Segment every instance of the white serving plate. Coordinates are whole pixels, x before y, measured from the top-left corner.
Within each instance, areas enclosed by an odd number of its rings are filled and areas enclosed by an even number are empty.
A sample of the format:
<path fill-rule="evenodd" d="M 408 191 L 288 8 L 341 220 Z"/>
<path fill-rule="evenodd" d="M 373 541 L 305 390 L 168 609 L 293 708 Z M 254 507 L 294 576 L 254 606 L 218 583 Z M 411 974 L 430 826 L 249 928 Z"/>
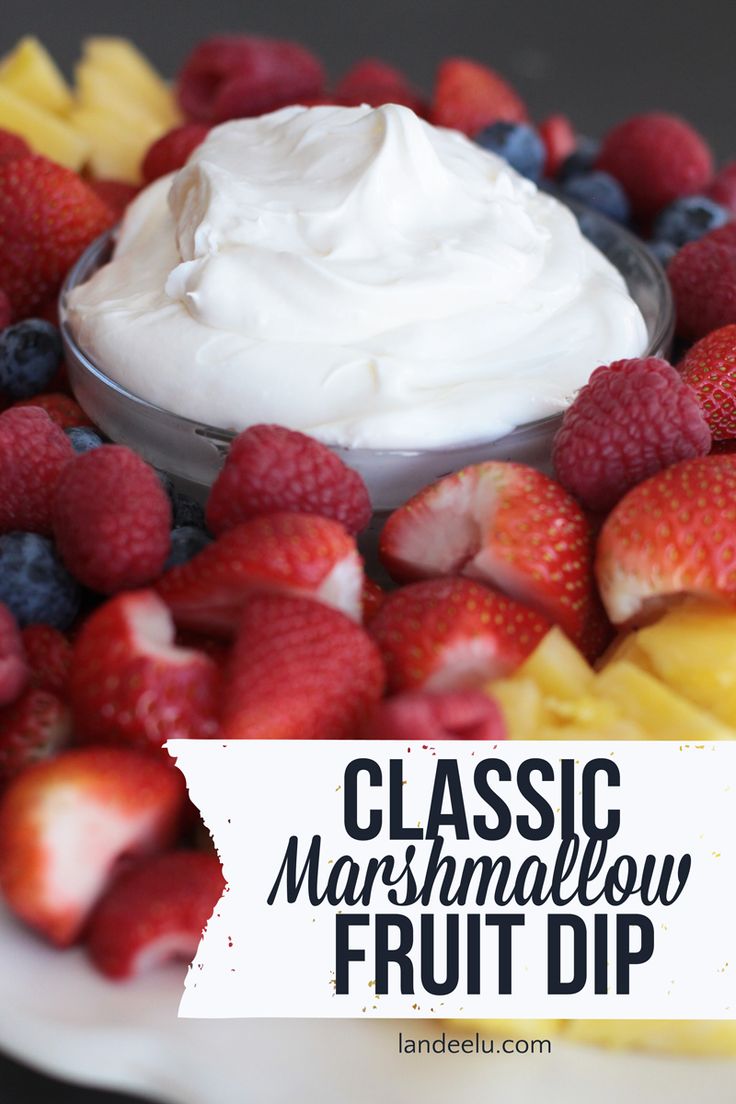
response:
<path fill-rule="evenodd" d="M 15 923 L 0 904 L 0 1047 L 20 1060 L 56 1076 L 81 1083 L 141 1095 L 172 1104 L 377 1104 L 541 1104 L 693 1104 L 729 1104 L 736 1101 L 736 1061 L 682 1059 L 615 1053 L 554 1043 L 551 1056 L 466 1055 L 398 1056 L 397 1033 L 428 1036 L 445 1026 L 430 1022 L 302 1020 L 179 1021 L 176 1015 L 182 984 L 182 970 L 174 967 L 129 984 L 110 984 L 94 973 L 79 950 L 62 953 L 49 949 Z M 451 1034 L 466 1034 L 459 1022 Z"/>

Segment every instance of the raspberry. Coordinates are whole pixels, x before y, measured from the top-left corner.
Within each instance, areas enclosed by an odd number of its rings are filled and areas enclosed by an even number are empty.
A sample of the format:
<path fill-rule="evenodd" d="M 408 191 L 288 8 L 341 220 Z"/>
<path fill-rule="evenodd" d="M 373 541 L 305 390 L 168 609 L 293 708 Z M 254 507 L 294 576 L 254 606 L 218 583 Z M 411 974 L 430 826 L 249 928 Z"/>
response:
<path fill-rule="evenodd" d="M 179 169 L 185 164 L 191 154 L 206 138 L 210 128 L 202 123 L 188 123 L 174 128 L 161 137 L 150 146 L 144 158 L 141 171 L 144 181 L 148 183 Z"/>
<path fill-rule="evenodd" d="M 66 636 L 56 628 L 46 624 L 32 624 L 22 630 L 22 640 L 30 670 L 31 684 L 36 688 L 58 694 L 61 698 L 65 698 L 72 657 L 72 647 Z"/>
<path fill-rule="evenodd" d="M 23 157 L 32 155 L 31 149 L 23 138 L 19 135 L 6 130 L 0 129 L 0 164 L 5 164 Z"/>
<path fill-rule="evenodd" d="M 681 248 L 666 269 L 675 299 L 677 317 L 677 333 L 686 340 L 696 340 L 717 329 L 736 322 L 736 226 L 727 226 Z"/>
<path fill-rule="evenodd" d="M 389 103 L 404 105 L 419 113 L 424 109 L 420 96 L 401 71 L 386 63 L 374 58 L 368 58 L 353 66 L 339 81 L 334 91 L 334 98 L 336 103 L 347 106 L 355 106 L 366 104 L 376 107 Z"/>
<path fill-rule="evenodd" d="M 160 576 L 169 551 L 171 520 L 171 509 L 169 500 L 154 470 L 132 451 L 124 446 L 106 445 L 76 457 L 61 477 L 53 502 L 53 529 L 59 553 L 67 568 L 81 583 L 98 592 L 111 594 L 119 590 L 143 586 Z"/>
<path fill-rule="evenodd" d="M 732 214 L 736 215 L 736 161 L 732 161 L 721 169 L 716 175 L 705 193 L 716 202 L 730 210 Z"/>
<path fill-rule="evenodd" d="M 605 137 L 596 166 L 618 179 L 626 191 L 636 215 L 647 218 L 679 197 L 703 191 L 712 176 L 713 164 L 711 152 L 699 134 L 681 118 L 663 113 L 653 112 L 632 117 L 611 130 Z"/>
<path fill-rule="evenodd" d="M 692 346 L 678 366 L 683 379 L 692 387 L 698 397 L 705 416 L 709 423 L 714 442 L 736 438 L 736 323 L 714 331 Z"/>
<path fill-rule="evenodd" d="M 225 466 L 213 486 L 207 506 L 207 525 L 213 533 L 219 534 L 255 515 L 284 511 L 314 514 L 340 521 L 349 532 L 358 532 L 367 526 L 371 516 L 371 505 L 367 490 L 360 475 L 345 465 L 340 458 L 323 444 L 301 433 L 277 426 L 259 425 L 250 428 L 238 436 L 231 447 Z"/>
<path fill-rule="evenodd" d="M 566 412 L 553 446 L 553 460 L 558 479 L 590 510 L 607 511 L 631 488 L 655 473 L 679 461 L 705 455 L 711 444 L 710 430 L 694 392 L 680 377 L 676 369 L 663 360 L 651 358 L 624 360 L 597 369 Z"/>
<path fill-rule="evenodd" d="M 548 117 L 540 123 L 538 131 L 545 147 L 546 157 L 544 169 L 544 175 L 549 178 L 554 178 L 565 160 L 574 153 L 577 146 L 577 140 L 575 132 L 567 116 L 560 114 L 556 114 Z"/>
<path fill-rule="evenodd" d="M 0 417 L 0 534 L 16 531 L 46 534 L 51 533 L 51 502 L 63 470 L 74 459 L 74 449 L 62 431 L 42 410 L 16 408 L 7 409 Z"/>

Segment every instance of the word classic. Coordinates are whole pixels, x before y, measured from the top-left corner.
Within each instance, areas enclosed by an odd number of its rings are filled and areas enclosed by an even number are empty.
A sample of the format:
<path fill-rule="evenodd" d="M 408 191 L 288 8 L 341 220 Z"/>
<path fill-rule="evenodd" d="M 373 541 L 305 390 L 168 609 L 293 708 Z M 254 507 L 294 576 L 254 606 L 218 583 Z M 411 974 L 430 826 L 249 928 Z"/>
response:
<path fill-rule="evenodd" d="M 573 759 L 525 758 L 513 769 L 504 758 L 455 759 L 437 757 L 427 792 L 408 794 L 404 759 L 353 758 L 346 766 L 342 786 L 344 831 L 355 847 L 333 860 L 324 854 L 320 834 L 306 841 L 292 834 L 268 896 L 268 904 L 306 899 L 314 907 L 329 905 L 335 909 L 335 995 L 351 993 L 351 966 L 370 962 L 375 995 L 513 994 L 517 963 L 526 960 L 524 941 L 529 916 L 544 911 L 546 990 L 549 995 L 630 993 L 632 968 L 648 962 L 655 952 L 655 927 L 646 910 L 654 905 L 672 906 L 686 889 L 692 856 L 616 853 L 615 842 L 622 823 L 616 798 L 625 782 L 613 758 L 594 758 L 582 764 Z M 513 836 L 528 845 L 512 858 L 503 847 Z M 379 854 L 382 841 L 392 845 Z"/>

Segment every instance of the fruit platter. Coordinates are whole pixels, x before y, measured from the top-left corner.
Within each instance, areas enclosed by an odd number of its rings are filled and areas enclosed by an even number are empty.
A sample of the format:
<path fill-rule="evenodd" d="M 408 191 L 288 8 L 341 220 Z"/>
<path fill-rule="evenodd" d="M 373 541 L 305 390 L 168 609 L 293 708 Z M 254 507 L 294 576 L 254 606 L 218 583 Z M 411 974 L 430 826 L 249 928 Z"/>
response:
<path fill-rule="evenodd" d="M 185 1104 L 235 1104 L 247 1069 L 260 1099 L 367 1100 L 375 1067 L 390 1071 L 398 1096 L 477 1101 L 490 1082 L 481 1058 L 463 1067 L 410 1067 L 395 1055 L 393 1026 L 311 1022 L 179 1023 L 175 1017 L 184 972 L 224 886 L 217 853 L 162 745 L 171 739 L 622 740 L 728 740 L 736 738 L 736 162 L 717 166 L 705 138 L 677 115 L 643 111 L 592 140 L 560 113 L 533 121 L 515 89 L 480 60 L 447 57 L 428 95 L 383 60 L 362 59 L 330 86 L 318 58 L 294 43 L 234 34 L 200 42 L 170 84 L 129 40 L 90 36 L 69 84 L 40 41 L 27 36 L 0 61 L 0 949 L 0 1046 L 59 1075 Z M 429 1024 L 426 1031 L 546 1037 L 557 1046 L 549 1060 L 493 1065 L 495 1093 L 544 1090 L 549 1101 L 618 1100 L 627 1077 L 646 1100 L 725 1099 L 736 1053 L 734 1022 L 571 1020 Z"/>

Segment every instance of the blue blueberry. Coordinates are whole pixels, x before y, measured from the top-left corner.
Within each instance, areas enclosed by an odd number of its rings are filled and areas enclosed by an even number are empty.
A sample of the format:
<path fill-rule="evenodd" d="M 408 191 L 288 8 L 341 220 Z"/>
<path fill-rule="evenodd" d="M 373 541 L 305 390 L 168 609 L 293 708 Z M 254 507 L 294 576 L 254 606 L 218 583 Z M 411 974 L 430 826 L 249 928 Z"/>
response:
<path fill-rule="evenodd" d="M 70 440 L 74 449 L 77 454 L 81 454 L 99 447 L 104 443 L 101 437 L 92 429 L 88 427 L 73 427 L 64 431 Z"/>
<path fill-rule="evenodd" d="M 648 243 L 649 249 L 665 268 L 678 251 L 678 247 L 671 242 L 662 240 L 653 240 Z"/>
<path fill-rule="evenodd" d="M 620 184 L 610 175 L 601 171 L 593 171 L 570 177 L 563 182 L 561 190 L 562 196 L 582 203 L 618 222 L 624 223 L 628 221 L 630 214 L 630 204 Z"/>
<path fill-rule="evenodd" d="M 725 224 L 730 219 L 730 214 L 724 207 L 705 196 L 694 195 L 678 199 L 663 209 L 658 215 L 653 226 L 653 238 L 658 241 L 667 242 L 678 248 Z"/>
<path fill-rule="evenodd" d="M 13 532 L 0 536 L 0 600 L 9 607 L 21 626 L 36 623 L 49 624 L 63 631 L 69 628 L 77 615 L 81 598 L 81 588 L 59 560 L 51 540 L 33 533 Z"/>
<path fill-rule="evenodd" d="M 13 400 L 29 399 L 45 390 L 58 369 L 62 354 L 62 344 L 58 329 L 50 323 L 39 319 L 29 319 L 6 328 L 0 335 L 0 390 Z"/>
<path fill-rule="evenodd" d="M 536 182 L 541 177 L 546 157 L 545 147 L 540 137 L 534 128 L 528 125 L 499 121 L 487 127 L 477 135 L 476 140 L 483 148 L 502 157 L 520 174 Z"/>
<path fill-rule="evenodd" d="M 599 141 L 589 137 L 583 136 L 578 139 L 578 146 L 563 162 L 558 171 L 557 178 L 560 183 L 564 183 L 568 178 L 592 171 L 599 155 L 601 146 Z"/>
<path fill-rule="evenodd" d="M 173 523 L 173 528 L 190 527 L 206 531 L 205 508 L 189 496 L 181 492 L 175 490 L 172 497 Z"/>
<path fill-rule="evenodd" d="M 188 562 L 211 543 L 211 539 L 202 529 L 191 526 L 181 526 L 173 529 L 171 533 L 171 546 L 169 556 L 165 565 L 165 570 Z"/>

